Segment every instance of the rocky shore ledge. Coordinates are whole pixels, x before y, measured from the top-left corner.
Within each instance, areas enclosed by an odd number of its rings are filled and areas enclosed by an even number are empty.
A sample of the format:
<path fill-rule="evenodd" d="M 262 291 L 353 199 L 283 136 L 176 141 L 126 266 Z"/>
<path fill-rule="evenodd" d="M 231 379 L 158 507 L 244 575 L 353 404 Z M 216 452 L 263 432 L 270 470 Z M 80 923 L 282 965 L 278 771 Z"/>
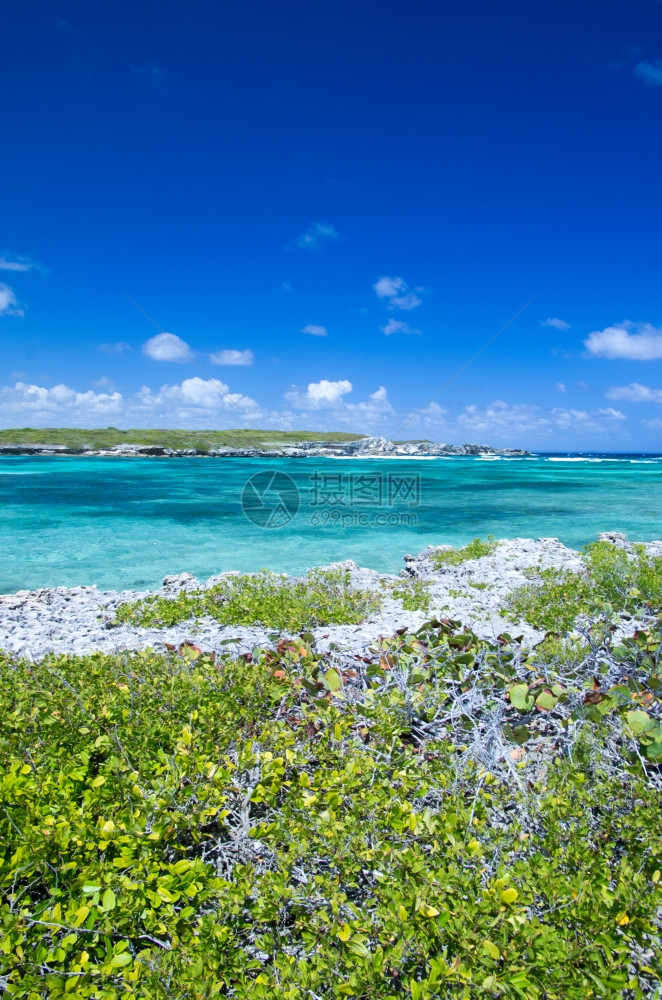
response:
<path fill-rule="evenodd" d="M 279 458 L 345 457 L 350 458 L 464 456 L 488 455 L 511 457 L 530 456 L 530 452 L 520 449 L 502 449 L 480 444 L 469 443 L 458 445 L 425 441 L 415 442 L 392 442 L 383 437 L 368 437 L 353 441 L 302 441 L 273 448 L 236 448 L 225 446 L 204 450 L 192 448 L 177 449 L 156 445 L 122 443 L 107 449 L 94 449 L 89 446 L 74 448 L 62 444 L 32 443 L 0 444 L 0 455 L 48 455 L 142 457 L 199 457 Z"/>
<path fill-rule="evenodd" d="M 416 556 L 406 555 L 400 577 L 362 568 L 351 561 L 332 565 L 349 570 L 352 586 L 378 591 L 382 598 L 379 610 L 359 625 L 324 626 L 312 630 L 321 651 L 335 645 L 340 655 L 360 656 L 377 637 L 393 635 L 398 629 L 412 630 L 434 617 L 456 618 L 483 638 L 494 639 L 504 632 L 523 637 L 524 643 L 530 646 L 542 640 L 545 634 L 520 621 L 510 620 L 502 609 L 514 589 L 531 582 L 527 570 L 552 568 L 580 573 L 584 567 L 583 556 L 554 538 L 524 539 L 501 539 L 489 555 L 452 565 L 439 565 L 434 554 L 452 548 L 448 546 L 428 547 Z M 82 587 L 42 589 L 0 596 L 0 649 L 36 660 L 50 652 L 83 655 L 95 651 L 112 652 L 153 647 L 159 650 L 191 640 L 206 650 L 233 649 L 238 653 L 249 652 L 255 645 L 274 646 L 274 629 L 250 626 L 224 625 L 210 618 L 161 629 L 112 624 L 119 604 L 145 598 L 150 592 L 114 592 Z M 407 611 L 392 593 L 392 586 L 405 579 L 426 581 L 431 603 L 426 611 Z M 222 577 L 216 576 L 202 583 L 188 573 L 166 577 L 156 594 L 173 597 L 182 590 L 193 590 L 213 586 Z M 632 546 L 624 535 L 609 531 L 598 538 L 626 549 Z M 644 543 L 649 555 L 662 556 L 662 540 Z M 623 623 L 624 631 L 631 633 L 634 625 L 630 618 Z"/>

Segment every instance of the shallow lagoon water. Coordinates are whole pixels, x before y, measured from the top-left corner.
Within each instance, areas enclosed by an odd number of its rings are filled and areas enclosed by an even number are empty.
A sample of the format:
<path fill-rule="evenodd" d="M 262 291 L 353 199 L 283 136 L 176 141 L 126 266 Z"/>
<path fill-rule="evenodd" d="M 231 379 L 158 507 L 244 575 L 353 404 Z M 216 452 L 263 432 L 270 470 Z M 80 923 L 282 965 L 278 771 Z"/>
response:
<path fill-rule="evenodd" d="M 224 570 L 254 571 L 263 568 L 299 574 L 309 567 L 347 558 L 380 571 L 398 573 L 404 553 L 416 553 L 429 544 L 464 544 L 475 536 L 524 537 L 555 536 L 571 547 L 581 547 L 603 530 L 618 530 L 641 542 L 662 537 L 662 458 L 650 456 L 552 456 L 519 459 L 445 458 L 427 460 L 339 459 L 150 459 L 87 457 L 0 457 L 0 592 L 56 586 L 97 585 L 101 588 L 136 589 L 157 587 L 165 574 L 188 571 L 203 579 Z M 295 481 L 300 507 L 293 517 L 292 491 L 270 529 L 251 524 L 242 510 L 242 495 L 247 479 L 263 471 L 285 473 Z M 274 498 L 273 490 L 266 495 L 268 514 Z"/>

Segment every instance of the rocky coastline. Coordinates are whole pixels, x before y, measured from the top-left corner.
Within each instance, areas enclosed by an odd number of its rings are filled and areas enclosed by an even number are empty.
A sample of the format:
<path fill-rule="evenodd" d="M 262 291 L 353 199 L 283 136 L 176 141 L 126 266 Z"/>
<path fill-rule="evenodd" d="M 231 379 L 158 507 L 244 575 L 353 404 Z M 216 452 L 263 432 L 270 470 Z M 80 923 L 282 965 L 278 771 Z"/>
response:
<path fill-rule="evenodd" d="M 580 573 L 584 569 L 583 554 L 565 546 L 556 538 L 500 539 L 490 554 L 455 565 L 439 566 L 433 555 L 452 546 L 428 547 L 416 556 L 406 555 L 399 577 L 360 567 L 351 561 L 332 565 L 348 569 L 353 586 L 380 592 L 380 608 L 361 624 L 322 626 L 311 630 L 320 651 L 335 649 L 341 658 L 360 657 L 378 636 L 392 636 L 398 629 L 414 630 L 435 617 L 456 618 L 482 638 L 496 640 L 504 631 L 520 637 L 529 648 L 543 639 L 545 634 L 520 621 L 510 619 L 503 609 L 511 592 L 529 582 L 531 570 L 552 568 Z M 147 597 L 150 591 L 99 591 L 94 585 L 71 588 L 47 588 L 0 596 L 0 649 L 36 661 L 50 653 L 84 655 L 97 651 L 109 653 L 150 648 L 165 650 L 190 641 L 207 650 L 234 650 L 237 655 L 251 651 L 256 646 L 274 646 L 274 629 L 255 626 L 224 625 L 212 619 L 192 620 L 165 629 L 113 624 L 118 605 Z M 407 611 L 391 589 L 400 580 L 425 580 L 431 598 L 428 610 Z M 179 591 L 211 587 L 220 580 L 218 575 L 202 583 L 188 573 L 166 577 L 156 594 L 175 597 Z M 626 549 L 632 545 L 623 534 L 607 531 L 598 538 Z M 649 555 L 662 555 L 662 541 L 644 543 Z M 624 635 L 637 626 L 629 617 L 623 621 Z"/>
<path fill-rule="evenodd" d="M 206 450 L 190 448 L 176 449 L 165 446 L 123 443 L 108 449 L 94 449 L 88 446 L 73 448 L 62 444 L 32 443 L 0 444 L 0 456 L 53 455 L 91 457 L 163 457 L 167 458 L 188 457 L 232 458 L 301 458 L 336 457 L 352 458 L 409 457 L 413 458 L 453 456 L 482 456 L 527 457 L 532 453 L 522 449 L 498 448 L 487 445 L 472 443 L 457 445 L 427 441 L 405 442 L 394 442 L 382 437 L 367 437 L 354 441 L 303 441 L 274 448 L 237 448 L 223 446 Z"/>

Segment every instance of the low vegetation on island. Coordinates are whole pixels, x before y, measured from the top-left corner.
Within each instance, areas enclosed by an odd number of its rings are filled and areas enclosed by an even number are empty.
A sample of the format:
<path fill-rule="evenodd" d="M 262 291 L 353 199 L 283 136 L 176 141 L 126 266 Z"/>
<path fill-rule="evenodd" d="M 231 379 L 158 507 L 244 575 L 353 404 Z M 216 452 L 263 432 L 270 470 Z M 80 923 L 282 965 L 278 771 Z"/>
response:
<path fill-rule="evenodd" d="M 6 995 L 24 1000 L 235 997 L 244 1000 L 362 997 L 378 1000 L 501 997 L 511 1000 L 642 1000 L 660 995 L 662 940 L 662 614 L 662 559 L 597 544 L 586 551 L 586 573 L 557 577 L 543 570 L 512 597 L 513 609 L 548 630 L 544 642 L 528 650 L 515 634 L 486 642 L 454 619 L 433 617 L 422 627 L 375 641 L 362 657 L 320 651 L 306 630 L 244 655 L 208 652 L 188 641 L 164 656 L 151 651 L 46 658 L 36 663 L 0 656 L 0 783 L 2 787 L 0 973 Z M 217 593 L 175 595 L 171 609 L 150 601 L 120 612 L 135 617 L 212 611 L 289 630 L 289 623 L 357 621 L 368 613 L 375 594 L 349 595 L 341 572 L 331 582 L 310 576 L 302 589 L 277 586 L 269 575 L 224 578 Z M 402 581 L 394 589 L 425 594 L 425 581 Z"/>
<path fill-rule="evenodd" d="M 175 450 L 191 449 L 202 452 L 224 447 L 243 449 L 248 448 L 267 450 L 301 442 L 343 442 L 360 440 L 361 435 L 339 432 L 297 431 L 262 431 L 257 429 L 207 430 L 202 431 L 152 428 L 123 430 L 113 427 L 101 429 L 51 428 L 40 429 L 28 428 L 0 430 L 0 446 L 40 445 L 61 446 L 73 450 L 89 449 L 94 451 L 107 450 L 124 445 L 137 445 L 167 448 Z"/>

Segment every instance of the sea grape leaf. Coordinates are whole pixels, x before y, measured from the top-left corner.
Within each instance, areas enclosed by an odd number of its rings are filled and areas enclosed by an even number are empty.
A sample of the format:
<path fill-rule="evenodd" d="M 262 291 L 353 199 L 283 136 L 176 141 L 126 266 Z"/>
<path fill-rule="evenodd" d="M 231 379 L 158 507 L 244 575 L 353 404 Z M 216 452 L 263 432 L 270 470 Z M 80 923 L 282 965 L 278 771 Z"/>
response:
<path fill-rule="evenodd" d="M 527 711 L 533 706 L 533 697 L 529 696 L 529 689 L 528 684 L 513 684 L 509 689 L 510 702 L 512 706 L 521 711 Z"/>

